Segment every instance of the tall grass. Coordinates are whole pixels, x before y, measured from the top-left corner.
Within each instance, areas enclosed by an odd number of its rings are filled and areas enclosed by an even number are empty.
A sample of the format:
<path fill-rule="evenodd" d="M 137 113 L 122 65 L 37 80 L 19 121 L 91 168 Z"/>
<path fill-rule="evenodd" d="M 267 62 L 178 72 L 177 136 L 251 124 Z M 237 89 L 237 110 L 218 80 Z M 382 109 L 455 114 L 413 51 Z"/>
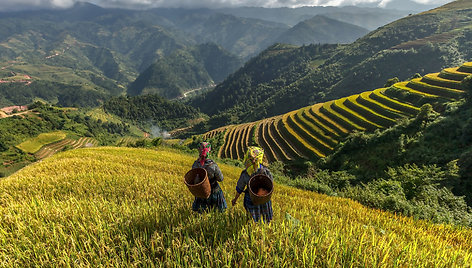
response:
<path fill-rule="evenodd" d="M 472 229 L 443 225 L 435 225 L 363 207 L 358 203 L 346 199 L 331 197 L 276 184 L 273 197 L 274 219 L 270 224 L 255 224 L 247 220 L 242 203 L 224 213 L 195 214 L 191 210 L 192 197 L 183 184 L 183 176 L 196 157 L 168 149 L 152 150 L 104 147 L 64 152 L 27 167 L 0 182 L 0 266 L 40 266 L 126 266 L 175 267 L 214 266 L 335 267 L 397 267 L 468 267 L 472 261 Z M 234 186 L 242 169 L 221 164 L 225 179 L 221 185 L 228 201 L 233 198 Z"/>

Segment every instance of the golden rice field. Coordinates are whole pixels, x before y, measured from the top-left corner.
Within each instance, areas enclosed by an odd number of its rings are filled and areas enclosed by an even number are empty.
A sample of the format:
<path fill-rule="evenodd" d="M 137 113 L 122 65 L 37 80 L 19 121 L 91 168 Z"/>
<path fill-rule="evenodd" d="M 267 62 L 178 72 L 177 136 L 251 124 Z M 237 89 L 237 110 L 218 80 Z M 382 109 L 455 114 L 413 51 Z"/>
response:
<path fill-rule="evenodd" d="M 385 88 L 368 91 L 323 103 L 319 103 L 277 116 L 254 122 L 237 125 L 231 125 L 212 130 L 202 135 L 203 139 L 210 139 L 218 133 L 225 133 L 224 138 L 225 142 L 218 152 L 219 157 L 224 158 L 241 159 L 248 146 L 250 140 L 256 140 L 265 151 L 268 162 L 279 161 L 289 161 L 297 159 L 315 159 L 328 156 L 341 141 L 350 133 L 354 131 L 373 131 L 377 129 L 384 129 L 395 125 L 398 120 L 415 116 L 420 110 L 419 105 L 409 100 L 421 98 L 428 102 L 445 102 L 459 99 L 464 96 L 464 92 L 461 88 L 461 81 L 466 77 L 472 74 L 472 61 L 459 67 L 445 69 L 438 73 L 427 74 L 423 77 L 396 83 L 391 87 L 405 94 L 394 94 Z"/>
<path fill-rule="evenodd" d="M 5 267 L 66 267 L 70 266 L 107 267 L 306 267 L 470 267 L 472 262 L 472 230 L 468 228 L 431 224 L 364 207 L 358 203 L 350 200 L 322 195 L 277 184 L 272 198 L 275 217 L 270 224 L 255 224 L 247 220 L 241 199 L 237 206 L 222 213 L 196 214 L 191 211 L 192 198 L 183 182 L 183 177 L 196 157 L 165 148 L 154 150 L 108 147 L 100 147 L 62 152 L 25 168 L 15 174 L 0 181 L 0 266 Z M 221 184 L 229 206 L 234 194 L 234 188 L 241 168 L 220 164 L 226 179 Z"/>
<path fill-rule="evenodd" d="M 66 135 L 66 133 L 61 131 L 54 131 L 56 132 L 42 133 L 35 137 L 27 140 L 16 146 L 18 148 L 25 152 L 30 153 L 35 153 L 41 149 L 44 145 L 56 142 L 65 139 Z"/>

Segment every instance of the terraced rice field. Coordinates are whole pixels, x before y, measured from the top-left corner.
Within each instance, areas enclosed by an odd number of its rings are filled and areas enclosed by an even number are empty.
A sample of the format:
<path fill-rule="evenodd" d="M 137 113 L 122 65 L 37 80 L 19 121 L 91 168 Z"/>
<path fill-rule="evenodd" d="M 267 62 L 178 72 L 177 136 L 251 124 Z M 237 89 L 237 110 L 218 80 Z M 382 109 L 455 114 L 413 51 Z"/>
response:
<path fill-rule="evenodd" d="M 38 135 L 39 136 L 27 140 L 16 146 L 18 148 L 27 153 L 29 153 L 33 154 L 37 152 L 45 145 L 53 143 L 61 140 L 65 138 L 67 134 L 61 131 L 56 131 L 54 132 L 46 133 L 42 133 Z"/>
<path fill-rule="evenodd" d="M 92 138 L 88 137 L 82 137 L 76 140 L 67 138 L 60 141 L 43 146 L 40 150 L 35 153 L 35 157 L 38 159 L 43 159 L 63 150 L 66 146 L 70 146 L 73 149 L 81 148 L 86 147 L 90 147 L 97 146 L 98 142 Z"/>
<path fill-rule="evenodd" d="M 302 108 L 285 114 L 254 122 L 237 125 L 226 126 L 203 134 L 203 138 L 210 138 L 217 134 L 225 131 L 225 142 L 217 156 L 225 158 L 242 159 L 251 139 L 255 139 L 264 150 L 268 161 L 289 161 L 299 159 L 315 159 L 329 155 L 339 143 L 350 133 L 354 131 L 372 131 L 393 126 L 401 118 L 413 117 L 420 111 L 420 107 L 410 102 L 411 98 L 395 96 L 385 87 L 342 98 Z M 397 90 L 404 91 L 408 96 L 423 99 L 429 102 L 443 102 L 460 99 L 464 96 L 464 92 L 461 88 L 461 80 L 472 74 L 472 61 L 456 68 L 447 68 L 438 73 L 432 73 L 420 78 L 394 84 L 392 88 Z"/>

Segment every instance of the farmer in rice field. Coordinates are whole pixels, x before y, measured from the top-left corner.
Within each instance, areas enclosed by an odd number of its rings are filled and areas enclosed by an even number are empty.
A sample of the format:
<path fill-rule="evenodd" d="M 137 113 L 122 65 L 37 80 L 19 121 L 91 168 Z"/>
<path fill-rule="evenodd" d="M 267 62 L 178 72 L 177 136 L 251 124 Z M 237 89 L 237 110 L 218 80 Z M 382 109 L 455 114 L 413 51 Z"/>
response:
<path fill-rule="evenodd" d="M 212 209 L 216 209 L 222 213 L 227 207 L 223 192 L 221 188 L 218 183 L 218 181 L 223 181 L 223 175 L 220 169 L 216 163 L 212 160 L 208 158 L 211 150 L 211 145 L 207 142 L 201 142 L 198 149 L 199 151 L 199 157 L 192 166 L 192 168 L 204 168 L 207 172 L 207 173 L 211 188 L 211 193 L 208 199 L 200 198 L 196 197 L 193 203 L 192 207 L 193 211 L 196 211 L 200 213 Z"/>
<path fill-rule="evenodd" d="M 232 205 L 235 206 L 238 199 L 241 193 L 244 192 L 244 206 L 246 210 L 251 216 L 256 223 L 262 218 L 264 222 L 268 223 L 273 218 L 273 214 L 272 205 L 270 200 L 266 203 L 259 205 L 255 205 L 252 201 L 250 197 L 249 191 L 247 186 L 250 178 L 258 174 L 262 174 L 268 177 L 272 180 L 274 180 L 268 168 L 262 164 L 263 160 L 264 152 L 262 148 L 256 147 L 249 147 L 246 153 L 243 161 L 246 168 L 242 172 L 236 186 L 236 196 L 232 201 Z"/>

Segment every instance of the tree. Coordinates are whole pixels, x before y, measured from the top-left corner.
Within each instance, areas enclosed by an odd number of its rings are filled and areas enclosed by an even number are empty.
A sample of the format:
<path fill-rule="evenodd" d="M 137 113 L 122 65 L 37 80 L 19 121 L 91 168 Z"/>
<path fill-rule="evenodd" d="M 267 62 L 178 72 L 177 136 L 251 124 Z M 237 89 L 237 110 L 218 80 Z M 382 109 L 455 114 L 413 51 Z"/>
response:
<path fill-rule="evenodd" d="M 4 151 L 8 150 L 8 146 L 6 145 L 4 141 L 0 140 L 0 152 L 4 152 Z"/>
<path fill-rule="evenodd" d="M 388 79 L 385 84 L 384 87 L 389 87 L 395 84 L 396 83 L 400 82 L 400 81 L 398 77 L 393 77 L 395 78 Z"/>
<path fill-rule="evenodd" d="M 472 94 L 472 75 L 470 75 L 468 76 L 462 80 L 461 84 L 463 89 L 466 91 L 469 96 Z"/>

